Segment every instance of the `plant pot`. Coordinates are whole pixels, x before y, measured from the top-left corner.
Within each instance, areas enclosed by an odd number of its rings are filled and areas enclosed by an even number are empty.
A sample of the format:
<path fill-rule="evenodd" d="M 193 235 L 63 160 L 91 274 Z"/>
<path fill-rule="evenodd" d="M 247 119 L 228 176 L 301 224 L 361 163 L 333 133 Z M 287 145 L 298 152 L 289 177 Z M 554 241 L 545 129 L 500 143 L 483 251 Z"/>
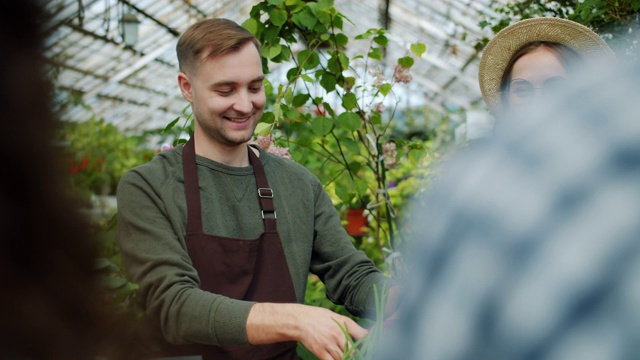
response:
<path fill-rule="evenodd" d="M 347 215 L 347 224 L 346 229 L 347 233 L 353 236 L 361 236 L 365 234 L 365 229 L 367 225 L 367 218 L 364 214 L 364 209 L 349 209 Z"/>

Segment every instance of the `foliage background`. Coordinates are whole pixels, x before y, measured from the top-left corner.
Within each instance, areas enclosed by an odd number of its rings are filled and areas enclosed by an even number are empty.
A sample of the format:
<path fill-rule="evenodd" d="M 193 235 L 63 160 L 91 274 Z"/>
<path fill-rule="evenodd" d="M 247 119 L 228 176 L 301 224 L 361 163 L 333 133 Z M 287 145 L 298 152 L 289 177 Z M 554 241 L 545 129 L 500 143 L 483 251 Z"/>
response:
<path fill-rule="evenodd" d="M 620 59 L 627 62 L 637 62 L 640 58 L 640 48 L 638 31 L 640 31 L 640 0 L 584 0 L 580 1 L 572 0 L 523 0 L 519 1 L 512 1 L 505 6 L 494 9 L 498 17 L 487 17 L 480 22 L 481 27 L 489 26 L 495 34 L 505 27 L 522 19 L 544 16 L 558 17 L 575 21 L 589 27 L 601 36 L 614 50 Z M 476 49 L 481 50 L 490 39 L 485 38 L 476 44 Z"/>
<path fill-rule="evenodd" d="M 388 32 L 383 29 L 369 29 L 352 39 L 342 30 L 352 24 L 333 5 L 333 0 L 306 1 L 300 0 L 265 0 L 255 5 L 244 25 L 260 39 L 265 73 L 273 63 L 285 68 L 285 79 L 267 84 L 268 103 L 274 105 L 266 111 L 257 131 L 275 146 L 288 149 L 293 159 L 311 170 L 322 181 L 340 214 L 353 207 L 365 206 L 369 222 L 366 235 L 352 237 L 354 245 L 365 252 L 385 273 L 394 274 L 401 268 L 400 251 L 404 230 L 401 223 L 406 203 L 427 186 L 434 175 L 433 166 L 454 143 L 452 115 L 436 113 L 429 109 L 402 108 L 399 91 L 410 78 L 410 69 L 428 48 L 428 44 L 413 44 L 401 59 L 387 59 Z M 125 171 L 150 159 L 158 150 L 148 144 L 166 143 L 167 139 L 175 139 L 175 145 L 185 141 L 185 133 L 192 131 L 192 119 L 186 106 L 182 117 L 170 120 L 166 128 L 129 136 L 96 115 L 83 123 L 64 123 L 59 139 L 66 145 L 67 155 L 64 161 L 72 176 L 72 192 L 83 197 L 114 194 L 117 183 Z M 638 60 L 638 44 L 625 35 L 638 30 L 640 0 L 528 1 L 513 2 L 496 9 L 497 17 L 483 19 L 480 24 L 497 32 L 506 26 L 521 19 L 537 16 L 554 16 L 571 19 L 592 27 L 630 61 Z M 106 299 L 118 312 L 123 313 L 134 323 L 141 311 L 136 285 L 127 279 L 114 238 L 114 228 L 117 218 L 108 215 L 94 220 L 94 231 L 100 242 L 101 256 L 96 262 L 96 269 L 102 273 Z M 332 303 L 325 296 L 324 287 L 317 277 L 310 276 L 307 288 L 306 303 L 324 307 L 348 315 L 343 308 Z M 365 44 L 363 52 L 355 54 L 349 51 L 356 43 Z M 365 326 L 374 326 L 379 337 L 380 324 L 362 321 Z M 489 39 L 484 39 L 475 45 L 478 54 Z M 395 153 L 384 149 L 390 144 L 395 144 Z M 303 358 L 312 358 L 303 348 Z M 367 358 L 366 351 L 354 355 Z"/>

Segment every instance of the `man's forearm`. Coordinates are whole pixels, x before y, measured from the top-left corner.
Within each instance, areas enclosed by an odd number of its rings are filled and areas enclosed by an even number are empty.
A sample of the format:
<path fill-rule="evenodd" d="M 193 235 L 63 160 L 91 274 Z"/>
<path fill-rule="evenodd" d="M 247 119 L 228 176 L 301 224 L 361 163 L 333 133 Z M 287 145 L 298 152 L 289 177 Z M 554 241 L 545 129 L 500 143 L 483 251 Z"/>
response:
<path fill-rule="evenodd" d="M 299 341 L 297 334 L 300 332 L 299 325 L 299 321 L 296 320 L 297 314 L 301 305 L 297 304 L 256 303 L 252 307 L 249 313 L 246 326 L 247 338 L 248 342 L 253 345 L 269 344 L 278 342 L 291 341 Z"/>

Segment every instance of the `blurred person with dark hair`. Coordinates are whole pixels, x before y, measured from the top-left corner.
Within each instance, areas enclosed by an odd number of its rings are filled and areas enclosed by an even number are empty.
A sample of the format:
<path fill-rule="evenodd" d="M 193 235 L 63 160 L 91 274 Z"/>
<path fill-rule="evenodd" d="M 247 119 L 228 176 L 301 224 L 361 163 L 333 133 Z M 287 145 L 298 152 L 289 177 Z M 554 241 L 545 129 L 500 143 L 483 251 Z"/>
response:
<path fill-rule="evenodd" d="M 409 225 L 416 237 L 407 262 L 414 277 L 409 279 L 400 318 L 378 356 L 382 359 L 431 359 L 444 360 L 467 359 L 513 360 L 524 359 L 637 359 L 640 355 L 640 122 L 637 115 L 640 98 L 640 67 L 615 71 L 616 65 L 582 72 L 576 86 L 519 122 L 503 122 L 498 126 L 494 137 L 453 158 L 421 205 L 414 206 Z"/>
<path fill-rule="evenodd" d="M 43 35 L 40 31 L 41 13 L 35 1 L 2 1 L 0 5 L 0 79 L 2 86 L 0 93 L 0 104 L 5 120 L 3 124 L 4 135 L 0 147 L 3 154 L 0 193 L 0 219 L 3 231 L 0 255 L 0 272 L 5 280 L 4 296 L 0 297 L 0 357 L 12 359 L 93 359 L 100 355 L 109 355 L 111 359 L 120 358 L 112 335 L 108 334 L 110 318 L 104 311 L 105 304 L 98 289 L 94 270 L 95 244 L 89 234 L 87 222 L 81 217 L 64 188 L 63 174 L 53 142 L 53 132 L 57 123 L 50 107 L 50 85 L 46 78 L 42 60 Z"/>

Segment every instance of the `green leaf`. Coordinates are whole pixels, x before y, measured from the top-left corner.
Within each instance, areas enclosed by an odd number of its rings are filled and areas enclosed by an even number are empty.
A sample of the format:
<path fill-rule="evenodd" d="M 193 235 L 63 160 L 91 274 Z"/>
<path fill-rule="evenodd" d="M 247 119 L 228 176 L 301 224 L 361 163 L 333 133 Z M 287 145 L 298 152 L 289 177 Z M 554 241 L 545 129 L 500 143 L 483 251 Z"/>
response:
<path fill-rule="evenodd" d="M 280 40 L 280 27 L 274 26 L 270 26 L 265 28 L 262 34 L 263 39 L 262 43 L 265 44 L 278 44 Z"/>
<path fill-rule="evenodd" d="M 338 121 L 340 126 L 350 131 L 354 131 L 358 130 L 361 126 L 361 119 L 359 115 L 350 111 L 348 111 L 343 113 L 338 116 Z"/>
<path fill-rule="evenodd" d="M 262 50 L 262 56 L 268 58 L 266 59 L 271 59 L 280 54 L 281 50 L 281 45 L 279 44 L 275 44 L 268 47 L 263 47 Z"/>
<path fill-rule="evenodd" d="M 295 107 L 299 107 L 305 105 L 308 100 L 309 100 L 310 96 L 309 94 L 298 94 L 296 95 L 295 95 L 292 101 L 292 105 Z"/>
<path fill-rule="evenodd" d="M 321 10 L 327 10 L 331 9 L 334 5 L 334 0 L 318 0 L 317 5 L 318 9 Z"/>
<path fill-rule="evenodd" d="M 305 7 L 306 5 L 306 11 L 310 12 L 311 15 L 313 15 L 317 23 L 317 10 L 318 12 L 317 6 L 317 2 L 315 1 L 306 1 Z"/>
<path fill-rule="evenodd" d="M 282 4 L 284 0 L 268 0 L 268 3 L 271 5 L 279 6 L 282 5 Z"/>
<path fill-rule="evenodd" d="M 360 177 L 356 177 L 355 176 L 353 185 L 354 189 L 357 194 L 358 195 L 362 197 L 362 196 L 366 195 L 368 188 L 368 184 L 366 180 Z M 353 174 L 356 175 L 358 174 Z"/>
<path fill-rule="evenodd" d="M 328 92 L 334 91 L 337 83 L 336 76 L 329 72 L 325 72 L 322 76 L 321 80 L 320 81 L 320 85 Z"/>
<path fill-rule="evenodd" d="M 340 64 L 339 63 L 339 58 L 337 52 L 334 52 L 329 60 L 328 59 L 327 65 L 327 69 L 331 72 L 335 74 L 339 74 L 342 72 L 342 68 Z"/>
<path fill-rule="evenodd" d="M 392 86 L 388 83 L 384 83 L 380 85 L 379 89 L 381 94 L 384 96 L 388 95 L 391 90 Z"/>
<path fill-rule="evenodd" d="M 339 63 L 342 71 L 347 70 L 349 67 L 349 59 L 347 55 L 343 52 L 341 50 L 338 54 Z"/>
<path fill-rule="evenodd" d="M 293 20 L 301 26 L 307 29 L 312 29 L 315 25 L 317 21 L 317 17 L 312 14 L 311 11 L 307 10 L 306 11 L 302 11 L 294 15 Z"/>
<path fill-rule="evenodd" d="M 301 74 L 300 76 L 303 80 L 304 81 L 309 83 L 313 83 L 316 81 L 308 75 L 306 74 Z"/>
<path fill-rule="evenodd" d="M 306 147 L 311 145 L 313 141 L 313 137 L 311 136 L 302 136 L 297 138 L 297 143 L 301 146 Z"/>
<path fill-rule="evenodd" d="M 261 122 L 262 123 L 258 123 L 255 130 L 255 133 L 261 136 L 267 136 L 269 133 L 272 127 L 272 124 Z"/>
<path fill-rule="evenodd" d="M 382 59 L 384 55 L 381 49 L 379 48 L 373 48 L 368 54 L 369 58 L 371 58 L 377 60 L 382 60 Z"/>
<path fill-rule="evenodd" d="M 333 26 L 341 30 L 343 29 L 343 21 L 341 16 L 340 15 L 336 15 L 333 19 Z"/>
<path fill-rule="evenodd" d="M 127 283 L 127 280 L 123 278 L 106 278 L 104 279 L 103 280 L 103 284 L 106 288 L 110 290 L 114 290 L 119 288 L 123 286 Z"/>
<path fill-rule="evenodd" d="M 170 122 L 165 128 L 162 132 L 163 133 L 165 133 L 169 131 L 177 124 L 180 119 L 180 117 L 177 117 L 177 118 Z"/>
<path fill-rule="evenodd" d="M 309 70 L 316 68 L 320 64 L 320 60 L 318 54 L 311 50 L 303 50 L 297 55 L 298 64 L 304 68 L 304 69 Z"/>
<path fill-rule="evenodd" d="M 311 128 L 313 132 L 319 136 L 324 136 L 328 134 L 333 128 L 333 121 L 326 117 L 322 116 L 318 116 L 312 120 L 311 124 Z"/>
<path fill-rule="evenodd" d="M 286 75 L 287 76 L 287 80 L 291 83 L 294 83 L 297 78 L 299 75 L 299 69 L 298 67 L 294 67 L 290 69 L 289 70 Z"/>
<path fill-rule="evenodd" d="M 252 18 L 249 18 L 249 19 L 242 23 L 242 26 L 254 35 L 256 35 L 257 37 L 259 25 L 257 20 Z"/>
<path fill-rule="evenodd" d="M 388 44 L 388 40 L 386 36 L 384 35 L 378 35 L 373 38 L 373 41 L 379 45 L 384 46 L 385 46 Z"/>
<path fill-rule="evenodd" d="M 264 112 L 259 122 L 271 124 L 274 123 L 275 119 L 273 112 L 267 111 L 265 112 Z"/>
<path fill-rule="evenodd" d="M 353 87 L 355 84 L 355 77 L 343 77 L 342 79 L 343 81 L 341 85 L 345 90 L 350 91 Z"/>
<path fill-rule="evenodd" d="M 269 17 L 272 23 L 273 24 L 279 27 L 280 27 L 286 23 L 287 19 L 287 13 L 285 10 L 275 9 L 269 12 Z"/>
<path fill-rule="evenodd" d="M 292 121 L 298 119 L 299 115 L 300 115 L 296 108 L 291 108 L 286 112 L 285 117 L 288 119 Z"/>
<path fill-rule="evenodd" d="M 327 27 L 330 26 L 331 22 L 331 16 L 329 12 L 325 11 L 319 11 L 317 15 L 318 22 L 323 25 L 324 31 L 322 31 L 322 33 L 326 32 Z"/>
<path fill-rule="evenodd" d="M 284 98 L 285 104 L 289 105 L 292 103 L 293 97 L 293 91 L 291 87 L 288 87 L 285 91 L 283 98 Z"/>
<path fill-rule="evenodd" d="M 344 95 L 342 101 L 342 105 L 345 109 L 350 111 L 351 110 L 356 107 L 357 103 L 357 99 L 355 94 L 351 93 L 347 93 L 349 94 Z"/>
<path fill-rule="evenodd" d="M 411 68 L 414 63 L 414 59 L 412 57 L 408 56 L 397 59 L 399 60 L 398 61 L 398 64 L 402 67 L 407 69 Z"/>
<path fill-rule="evenodd" d="M 343 47 L 347 45 L 348 41 L 348 37 L 342 33 L 339 33 L 335 35 L 335 41 L 337 46 L 339 47 Z"/>
<path fill-rule="evenodd" d="M 322 103 L 324 108 L 330 116 L 335 116 L 335 112 L 329 103 L 325 102 Z"/>
<path fill-rule="evenodd" d="M 112 265 L 111 261 L 107 260 L 109 259 L 101 258 L 97 258 L 94 262 L 94 269 L 96 270 L 100 270 L 108 268 Z"/>
<path fill-rule="evenodd" d="M 408 152 L 408 157 L 412 164 L 419 164 L 426 154 L 426 149 L 413 149 Z"/>
<path fill-rule="evenodd" d="M 588 18 L 590 13 L 591 13 L 591 9 L 587 8 L 585 8 L 581 11 L 581 15 L 580 13 L 582 19 L 585 20 Z"/>
<path fill-rule="evenodd" d="M 346 186 L 336 186 L 335 191 L 335 193 L 342 202 L 346 204 L 350 203 L 355 196 L 355 194 L 351 193 Z"/>
<path fill-rule="evenodd" d="M 290 46 L 281 46 L 281 50 L 280 54 L 271 60 L 277 63 L 289 61 L 291 58 L 291 51 L 289 47 Z"/>
<path fill-rule="evenodd" d="M 371 123 L 375 125 L 380 125 L 382 122 L 382 117 L 380 112 L 374 111 L 370 119 Z"/>
<path fill-rule="evenodd" d="M 349 163 L 349 167 L 351 171 L 353 174 L 357 174 L 363 166 L 364 165 L 360 162 L 356 161 L 353 161 Z"/>
<path fill-rule="evenodd" d="M 366 39 L 374 35 L 375 34 L 377 34 L 377 30 L 375 29 L 368 29 L 366 32 L 356 36 L 355 39 L 359 40 Z"/>
<path fill-rule="evenodd" d="M 421 43 L 410 44 L 410 50 L 413 54 L 419 58 L 425 53 L 427 48 L 425 44 Z"/>
<path fill-rule="evenodd" d="M 350 153 L 354 154 L 358 154 L 360 153 L 360 149 L 357 142 L 352 139 L 348 138 L 345 138 L 340 140 L 340 142 Z"/>

